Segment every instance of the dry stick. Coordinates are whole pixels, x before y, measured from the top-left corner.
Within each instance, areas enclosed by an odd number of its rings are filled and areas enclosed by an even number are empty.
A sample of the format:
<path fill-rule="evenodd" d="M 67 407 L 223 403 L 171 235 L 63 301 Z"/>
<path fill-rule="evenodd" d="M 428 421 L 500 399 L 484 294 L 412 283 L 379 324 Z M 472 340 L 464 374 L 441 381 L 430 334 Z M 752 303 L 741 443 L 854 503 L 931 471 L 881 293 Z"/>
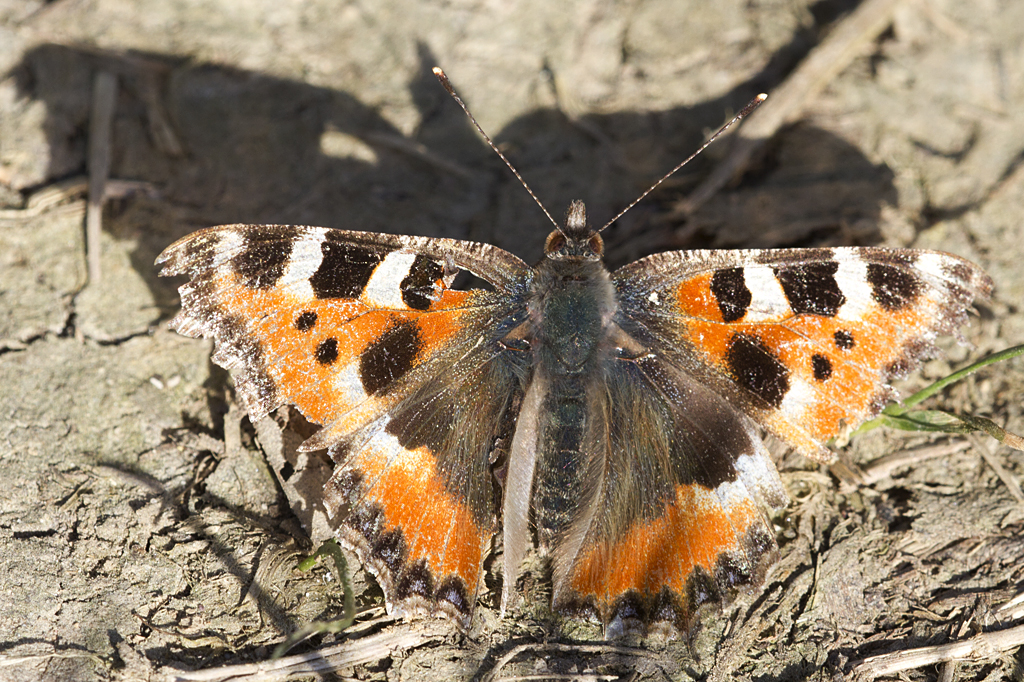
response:
<path fill-rule="evenodd" d="M 998 612 L 1000 618 L 1011 620 L 1015 620 L 1020 618 L 1024 618 L 1024 592 L 1020 592 L 1014 597 L 1006 603 L 999 607 Z"/>
<path fill-rule="evenodd" d="M 106 71 L 99 71 L 96 76 L 94 83 L 89 135 L 89 154 L 88 161 L 89 173 L 88 202 L 86 216 L 86 242 L 89 282 L 95 284 L 99 282 L 101 275 L 100 252 L 100 242 L 102 223 L 102 209 L 106 183 L 109 172 L 111 155 L 111 133 L 113 117 L 118 91 L 117 75 Z"/>
<path fill-rule="evenodd" d="M 956 669 L 956 661 L 947 661 L 941 665 L 939 679 L 938 677 L 938 682 L 953 682 Z"/>
<path fill-rule="evenodd" d="M 498 679 L 497 682 L 543 682 L 546 680 L 555 680 L 567 682 L 612 682 L 623 679 L 621 675 L 592 675 L 585 673 L 566 673 L 562 675 L 555 675 L 551 673 L 546 673 L 543 675 L 517 675 L 514 677 L 503 677 Z"/>
<path fill-rule="evenodd" d="M 941 645 L 924 647 L 870 657 L 854 664 L 853 669 L 855 674 L 872 678 L 950 661 L 963 660 L 981 660 L 990 659 L 1000 652 L 1011 650 L 1024 645 L 1024 624 L 1005 630 L 983 633 L 964 641 Z"/>
<path fill-rule="evenodd" d="M 0 655 L 0 668 L 15 668 L 24 669 L 31 664 L 42 663 L 49 664 L 50 661 L 56 659 L 90 659 L 98 667 L 102 666 L 108 668 L 110 663 L 99 655 L 91 652 L 75 653 L 61 652 L 35 655 L 17 656 Z"/>
<path fill-rule="evenodd" d="M 472 180 L 476 175 L 464 166 L 433 153 L 427 146 L 396 135 L 370 132 L 364 135 L 366 140 L 412 156 L 428 163 L 441 170 L 466 180 Z"/>
<path fill-rule="evenodd" d="M 79 205 L 88 190 L 88 180 L 83 176 L 76 176 L 47 186 L 33 193 L 28 199 L 24 208 L 18 209 L 0 209 L 0 224 L 23 222 L 55 209 L 67 210 L 71 212 L 84 211 L 84 205 Z M 136 193 L 142 193 L 152 197 L 159 197 L 159 191 L 152 182 L 114 179 L 108 178 L 104 190 L 104 200 L 123 198 Z"/>
<path fill-rule="evenodd" d="M 965 441 L 959 440 L 904 450 L 877 458 L 863 467 L 861 484 L 869 485 L 889 477 L 893 471 L 901 467 L 913 465 L 929 459 L 948 456 L 967 449 L 971 446 Z"/>
<path fill-rule="evenodd" d="M 1018 504 L 1024 505 L 1024 491 L 1022 491 L 1020 483 L 1013 474 L 1006 470 L 997 458 L 992 454 L 984 440 L 975 434 L 971 434 L 969 437 L 975 448 L 979 453 L 987 464 L 992 468 L 1014 498 L 1017 500 Z"/>
<path fill-rule="evenodd" d="M 548 643 L 527 643 L 515 647 L 504 655 L 494 664 L 493 668 L 481 677 L 481 682 L 493 682 L 502 668 L 523 652 L 534 650 L 549 650 L 573 653 L 584 653 L 601 654 L 610 653 L 619 654 L 623 656 L 653 658 L 646 650 L 614 645 L 592 645 Z"/>
<path fill-rule="evenodd" d="M 163 154 L 177 158 L 185 155 L 184 147 L 175 132 L 165 105 L 162 89 L 166 79 L 175 66 L 162 59 L 146 57 L 139 54 L 110 51 L 82 44 L 76 44 L 75 49 L 97 61 L 101 70 L 108 71 L 117 75 L 123 79 L 141 100 L 145 108 L 148 130 L 154 146 Z"/>
<path fill-rule="evenodd" d="M 746 169 L 752 157 L 779 129 L 800 119 L 803 115 L 807 105 L 826 85 L 864 51 L 865 47 L 890 25 L 895 7 L 900 0 L 866 0 L 802 61 L 798 68 L 772 93 L 769 101 L 750 117 L 735 137 L 730 155 L 689 197 L 681 202 L 672 213 L 678 216 L 688 215 L 694 211 L 735 177 Z"/>
<path fill-rule="evenodd" d="M 166 674 L 166 678 L 175 682 L 217 682 L 221 680 L 230 680 L 250 682 L 270 682 L 289 679 L 301 675 L 311 676 L 320 673 L 331 673 L 339 669 L 378 661 L 386 658 L 396 651 L 405 651 L 444 638 L 439 634 L 424 634 L 410 629 L 403 631 L 387 631 L 303 654 L 252 664 L 227 666 L 192 672 L 172 672 Z"/>

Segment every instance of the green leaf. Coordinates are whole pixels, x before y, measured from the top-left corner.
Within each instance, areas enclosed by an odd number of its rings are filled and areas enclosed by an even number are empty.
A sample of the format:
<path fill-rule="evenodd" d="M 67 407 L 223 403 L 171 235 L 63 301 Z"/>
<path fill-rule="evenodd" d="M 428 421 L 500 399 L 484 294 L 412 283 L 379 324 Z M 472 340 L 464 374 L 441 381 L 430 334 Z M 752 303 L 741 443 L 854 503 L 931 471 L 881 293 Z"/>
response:
<path fill-rule="evenodd" d="M 972 415 L 962 415 L 936 410 L 915 410 L 911 408 L 950 385 L 963 379 L 980 369 L 1024 354 L 1024 344 L 999 352 L 982 359 L 937 381 L 900 402 L 889 404 L 879 416 L 862 424 L 853 435 L 867 432 L 881 426 L 910 431 L 964 434 L 980 431 L 985 432 L 1004 445 L 1024 451 L 1024 438 L 997 425 L 989 419 Z"/>

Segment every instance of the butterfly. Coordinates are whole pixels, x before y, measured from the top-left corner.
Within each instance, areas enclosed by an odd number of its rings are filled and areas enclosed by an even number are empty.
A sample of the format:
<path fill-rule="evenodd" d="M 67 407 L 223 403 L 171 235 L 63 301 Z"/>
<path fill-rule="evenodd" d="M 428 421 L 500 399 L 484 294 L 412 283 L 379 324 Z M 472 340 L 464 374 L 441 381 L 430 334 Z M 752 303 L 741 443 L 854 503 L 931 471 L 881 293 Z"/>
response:
<path fill-rule="evenodd" d="M 534 545 L 550 558 L 553 609 L 601 621 L 608 635 L 653 627 L 686 632 L 701 609 L 761 583 L 778 550 L 768 514 L 789 504 L 787 495 L 760 433 L 766 430 L 805 455 L 824 461 L 832 456 L 823 443 L 878 413 L 894 394 L 888 382 L 931 354 L 936 336 L 956 333 L 973 301 L 990 296 L 992 281 L 975 264 L 937 251 L 876 248 L 678 251 L 650 255 L 611 272 L 603 263 L 603 238 L 588 223 L 584 203 L 576 201 L 547 240 L 543 257 L 534 267 L 496 246 L 466 241 L 284 225 L 227 225 L 194 232 L 169 247 L 157 259 L 162 275 L 187 275 L 173 330 L 217 341 L 213 361 L 233 371 L 237 394 L 253 421 L 288 403 L 322 428 L 301 446 L 306 450 L 327 449 L 336 466 L 321 500 L 341 542 L 353 550 L 381 585 L 391 614 L 443 614 L 468 629 L 482 585 L 483 564 L 498 536 L 503 550 L 502 610 L 514 606 L 520 564 Z M 472 273 L 487 285 L 465 291 L 452 287 L 459 271 Z"/>

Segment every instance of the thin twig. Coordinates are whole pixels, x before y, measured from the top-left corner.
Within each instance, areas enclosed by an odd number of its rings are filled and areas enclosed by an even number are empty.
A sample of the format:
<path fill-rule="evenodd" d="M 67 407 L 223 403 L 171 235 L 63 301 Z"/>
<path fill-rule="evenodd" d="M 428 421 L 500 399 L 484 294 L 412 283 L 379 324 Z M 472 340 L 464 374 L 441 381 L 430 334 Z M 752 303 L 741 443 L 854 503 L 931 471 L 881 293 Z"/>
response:
<path fill-rule="evenodd" d="M 86 245 L 88 264 L 89 282 L 95 284 L 99 282 L 101 277 L 100 242 L 102 223 L 102 211 L 105 187 L 110 168 L 112 123 L 118 92 L 118 83 L 117 76 L 107 71 L 99 71 L 96 75 L 94 83 L 89 136 L 89 155 L 88 162 L 89 178 L 88 201 L 86 217 Z"/>
<path fill-rule="evenodd" d="M 498 678 L 498 682 L 531 682 L 535 680 L 565 680 L 568 682 L 603 682 L 606 680 L 615 680 L 622 679 L 622 675 L 593 675 L 585 673 L 568 673 L 561 675 L 555 675 L 551 673 L 546 673 L 543 675 L 517 675 L 513 677 L 502 677 Z"/>
<path fill-rule="evenodd" d="M 465 180 L 470 180 L 474 177 L 474 173 L 465 167 L 453 161 L 444 158 L 436 154 L 423 144 L 396 135 L 370 132 L 364 135 L 365 139 L 369 141 L 415 157 L 441 170 Z"/>
<path fill-rule="evenodd" d="M 592 645 L 545 643 L 527 643 L 515 647 L 498 660 L 491 669 L 481 678 L 481 682 L 493 682 L 501 669 L 519 655 L 527 651 L 535 650 L 544 651 L 555 651 L 575 653 L 614 653 L 632 657 L 650 657 L 650 653 L 644 650 L 612 645 Z"/>
<path fill-rule="evenodd" d="M 5 655 L 0 655 L 0 668 L 18 668 L 24 670 L 30 665 L 37 663 L 44 663 L 48 664 L 52 659 L 90 659 L 98 666 L 109 666 L 110 663 L 98 654 L 91 652 L 55 652 L 43 654 L 21 656 Z"/>
<path fill-rule="evenodd" d="M 942 443 L 904 450 L 877 458 L 862 468 L 862 485 L 870 485 L 891 476 L 892 472 L 899 468 L 916 464 L 930 459 L 948 456 L 967 449 L 971 446 L 965 440 L 955 440 Z"/>
<path fill-rule="evenodd" d="M 802 61 L 797 69 L 777 88 L 771 93 L 770 101 L 751 116 L 734 138 L 732 150 L 728 158 L 688 197 L 675 208 L 673 215 L 681 216 L 690 214 L 747 168 L 751 158 L 783 127 L 797 121 L 803 116 L 808 104 L 823 88 L 855 59 L 862 54 L 870 43 L 890 25 L 896 4 L 901 0 L 866 0 Z"/>
<path fill-rule="evenodd" d="M 227 666 L 192 672 L 174 672 L 167 675 L 169 680 L 185 682 L 217 682 L 221 680 L 244 680 L 248 682 L 271 682 L 288 679 L 301 675 L 313 675 L 335 671 L 339 669 L 378 661 L 386 658 L 396 651 L 405 652 L 412 648 L 443 639 L 440 628 L 437 633 L 416 631 L 411 628 L 401 631 L 391 630 L 306 653 L 252 664 Z"/>
<path fill-rule="evenodd" d="M 979 453 L 987 464 L 992 468 L 1011 494 L 1019 504 L 1024 505 L 1024 491 L 1022 491 L 1020 483 L 1014 475 L 1008 471 L 1002 465 L 998 458 L 993 455 L 982 438 L 972 434 L 970 438 L 975 448 Z"/>
<path fill-rule="evenodd" d="M 76 176 L 47 186 L 33 193 L 27 200 L 24 208 L 12 209 L 0 209 L 0 224 L 24 222 L 55 209 L 73 206 L 73 211 L 84 211 L 85 207 L 77 205 L 88 191 L 88 180 L 83 176 Z M 104 190 L 104 200 L 124 198 L 140 192 L 154 199 L 160 196 L 159 189 L 152 183 L 142 181 L 124 180 L 108 178 Z"/>
<path fill-rule="evenodd" d="M 853 667 L 855 674 L 872 678 L 950 661 L 959 660 L 984 660 L 992 658 L 1000 652 L 1011 650 L 1024 645 L 1024 624 L 1009 629 L 979 634 L 967 640 L 941 645 L 924 647 L 874 656 L 855 663 Z"/>
<path fill-rule="evenodd" d="M 1024 618 L 1024 592 L 1020 592 L 1006 603 L 999 607 L 998 612 L 1001 617 L 1012 621 L 1020 618 Z"/>

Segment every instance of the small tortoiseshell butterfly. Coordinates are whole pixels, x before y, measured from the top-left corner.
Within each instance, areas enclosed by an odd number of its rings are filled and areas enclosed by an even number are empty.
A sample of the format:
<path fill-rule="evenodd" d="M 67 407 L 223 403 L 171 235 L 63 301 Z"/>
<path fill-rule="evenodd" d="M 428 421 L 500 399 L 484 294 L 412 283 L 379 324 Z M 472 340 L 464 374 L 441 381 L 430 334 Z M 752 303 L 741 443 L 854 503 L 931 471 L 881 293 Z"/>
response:
<path fill-rule="evenodd" d="M 838 248 L 667 252 L 649 256 L 611 272 L 604 266 L 602 238 L 588 225 L 583 202 L 572 203 L 564 225 L 549 235 L 543 258 L 534 268 L 500 248 L 474 242 L 296 226 L 227 225 L 198 231 L 161 253 L 162 275 L 189 275 L 180 290 L 182 309 L 170 326 L 184 335 L 216 339 L 215 362 L 235 372 L 236 391 L 254 421 L 287 403 L 323 427 L 302 448 L 327 449 L 337 465 L 322 498 L 342 542 L 354 550 L 382 585 L 390 613 L 445 613 L 463 628 L 469 627 L 493 535 L 501 532 L 504 551 L 503 607 L 513 594 L 519 567 L 533 541 L 551 557 L 554 609 L 601 619 L 609 635 L 650 625 L 688 630 L 698 607 L 760 582 L 777 549 L 766 511 L 785 507 L 788 498 L 757 429 L 763 428 L 806 455 L 823 460 L 831 455 L 822 443 L 876 414 L 893 395 L 888 379 L 905 373 L 930 352 L 936 335 L 957 333 L 973 300 L 989 296 L 992 282 L 978 267 L 953 255 L 931 251 L 877 248 Z M 450 289 L 460 268 L 488 282 L 490 289 Z"/>

